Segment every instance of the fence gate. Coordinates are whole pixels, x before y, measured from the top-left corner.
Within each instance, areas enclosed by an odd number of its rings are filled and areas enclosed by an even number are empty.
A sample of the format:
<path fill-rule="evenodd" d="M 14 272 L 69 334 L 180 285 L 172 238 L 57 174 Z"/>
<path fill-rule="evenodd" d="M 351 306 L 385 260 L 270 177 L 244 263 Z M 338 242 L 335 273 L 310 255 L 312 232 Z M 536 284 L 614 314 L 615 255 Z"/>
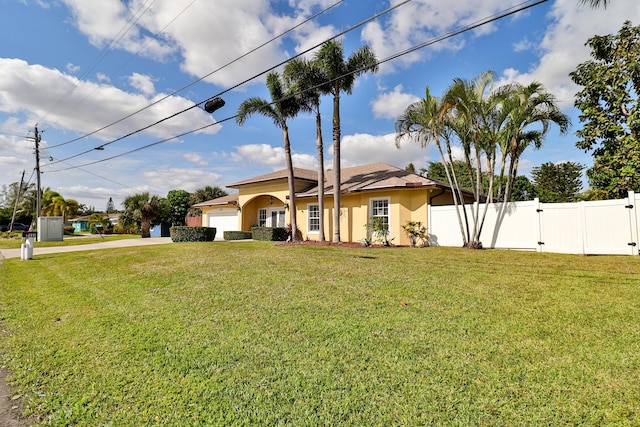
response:
<path fill-rule="evenodd" d="M 562 253 L 587 254 L 638 255 L 638 248 L 636 210 L 634 193 L 630 193 L 627 199 L 608 200 L 570 203 L 541 204 L 539 209 L 540 217 L 540 251 Z"/>

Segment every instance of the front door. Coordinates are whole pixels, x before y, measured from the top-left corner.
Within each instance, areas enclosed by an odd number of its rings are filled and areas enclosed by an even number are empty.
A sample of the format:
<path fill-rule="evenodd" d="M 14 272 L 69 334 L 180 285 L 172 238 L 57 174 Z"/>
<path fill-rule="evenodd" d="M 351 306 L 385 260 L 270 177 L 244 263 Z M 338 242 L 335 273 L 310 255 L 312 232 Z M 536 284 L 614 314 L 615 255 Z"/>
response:
<path fill-rule="evenodd" d="M 269 219 L 266 226 L 273 227 L 285 227 L 285 212 L 284 208 L 273 208 L 269 210 Z"/>

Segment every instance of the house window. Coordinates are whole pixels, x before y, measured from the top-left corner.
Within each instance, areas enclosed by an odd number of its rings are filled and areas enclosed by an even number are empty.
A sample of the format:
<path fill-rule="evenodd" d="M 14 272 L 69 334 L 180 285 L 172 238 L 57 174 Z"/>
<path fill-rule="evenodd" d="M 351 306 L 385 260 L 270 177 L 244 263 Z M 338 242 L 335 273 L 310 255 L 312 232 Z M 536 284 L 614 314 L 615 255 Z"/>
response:
<path fill-rule="evenodd" d="M 267 217 L 267 209 L 261 208 L 263 209 L 259 209 L 258 218 L 258 226 L 263 227 L 267 226 L 266 225 Z"/>
<path fill-rule="evenodd" d="M 390 223 L 389 216 L 389 201 L 388 197 L 383 199 L 371 199 L 371 217 L 378 218 L 382 218 L 382 223 L 388 227 Z"/>
<path fill-rule="evenodd" d="M 319 205 L 317 204 L 308 204 L 308 233 L 319 233 L 320 222 Z"/>

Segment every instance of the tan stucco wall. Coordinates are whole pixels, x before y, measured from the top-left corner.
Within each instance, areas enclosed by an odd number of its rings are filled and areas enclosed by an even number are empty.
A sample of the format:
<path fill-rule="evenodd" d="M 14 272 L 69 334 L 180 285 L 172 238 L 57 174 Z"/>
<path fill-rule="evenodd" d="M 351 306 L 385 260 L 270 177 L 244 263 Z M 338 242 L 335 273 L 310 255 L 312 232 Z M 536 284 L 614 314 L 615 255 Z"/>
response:
<path fill-rule="evenodd" d="M 360 242 L 366 237 L 365 225 L 371 215 L 370 199 L 385 198 L 389 199 L 391 226 L 390 235 L 393 244 L 408 245 L 409 241 L 402 227 L 407 221 L 419 221 L 426 227 L 429 196 L 429 191 L 422 189 L 405 189 L 385 191 L 349 194 L 341 197 L 341 241 Z M 308 204 L 315 204 L 316 200 L 305 199 L 298 201 L 298 224 L 304 239 L 317 240 L 319 233 L 308 234 Z M 325 200 L 324 219 L 325 239 L 329 241 L 333 240 L 333 199 L 329 197 Z"/>

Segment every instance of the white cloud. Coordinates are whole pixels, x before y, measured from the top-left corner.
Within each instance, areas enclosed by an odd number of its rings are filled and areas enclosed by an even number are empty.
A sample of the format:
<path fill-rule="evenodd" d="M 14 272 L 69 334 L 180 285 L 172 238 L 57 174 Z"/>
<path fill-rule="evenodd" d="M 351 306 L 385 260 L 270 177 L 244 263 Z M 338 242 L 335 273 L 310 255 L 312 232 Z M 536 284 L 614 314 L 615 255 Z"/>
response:
<path fill-rule="evenodd" d="M 101 73 L 97 73 L 96 76 L 97 80 L 100 82 L 104 83 L 108 83 L 111 81 L 109 76 L 105 74 Z"/>
<path fill-rule="evenodd" d="M 429 150 L 423 148 L 417 143 L 413 143 L 403 142 L 400 148 L 397 148 L 395 142 L 395 134 L 378 135 L 362 134 L 344 136 L 341 143 L 341 163 L 342 167 L 347 167 L 380 162 L 403 168 L 412 162 L 417 167 L 425 163 L 429 160 Z M 330 148 L 332 152 L 333 146 Z"/>
<path fill-rule="evenodd" d="M 71 63 L 67 63 L 66 68 L 68 72 L 73 74 L 77 73 L 80 69 L 80 66 L 75 65 Z"/>
<path fill-rule="evenodd" d="M 415 0 L 410 3 L 396 9 L 386 23 L 382 24 L 378 21 L 367 24 L 362 32 L 362 40 L 372 47 L 379 59 L 383 59 L 418 45 L 431 41 L 452 31 L 486 18 L 515 5 L 518 1 L 487 0 L 471 4 L 466 0 L 452 0 L 445 2 L 430 0 Z M 389 72 L 398 67 L 403 67 L 426 59 L 434 52 L 445 50 L 459 50 L 466 44 L 463 37 L 455 37 L 440 41 L 420 50 L 404 55 L 390 65 L 386 63 L 380 71 Z M 476 29 L 473 34 L 478 36 L 495 31 L 495 25 L 489 24 Z"/>
<path fill-rule="evenodd" d="M 584 45 L 587 40 L 595 35 L 616 34 L 626 19 L 635 22 L 640 22 L 640 7 L 629 7 L 629 3 L 624 1 L 609 2 L 605 11 L 601 8 L 596 9 L 583 5 L 574 0 L 557 0 L 553 5 L 550 14 L 553 20 L 552 24 L 546 29 L 546 33 L 539 47 L 541 54 L 540 60 L 529 70 L 523 70 L 507 69 L 503 71 L 502 83 L 516 81 L 527 84 L 535 80 L 543 83 L 548 91 L 556 96 L 562 108 L 572 107 L 578 87 L 570 80 L 569 73 L 575 70 L 578 64 L 590 59 L 590 50 Z"/>
<path fill-rule="evenodd" d="M 132 112 L 147 106 L 154 100 L 166 95 L 160 94 L 152 99 L 140 94 L 133 94 L 109 85 L 83 81 L 59 71 L 38 65 L 31 65 L 22 60 L 14 59 L 0 58 L 0 111 L 14 114 L 26 111 L 29 115 L 26 121 L 32 123 L 45 116 L 48 125 L 78 132 L 90 132 L 128 116 Z M 146 110 L 95 135 L 103 140 L 108 140 L 142 128 L 183 110 L 193 107 L 193 101 L 181 97 L 173 96 Z M 165 137 L 214 123 L 213 118 L 199 108 L 194 108 L 143 132 L 158 137 Z M 67 104 L 73 108 L 73 114 L 66 108 L 53 108 L 59 100 L 73 90 L 71 96 L 67 98 Z M 219 130 L 221 126 L 212 126 L 201 132 L 212 134 Z"/>
<path fill-rule="evenodd" d="M 186 153 L 182 155 L 184 159 L 192 163 L 203 166 L 207 165 L 208 163 L 201 155 L 194 153 Z"/>
<path fill-rule="evenodd" d="M 401 115 L 409 105 L 419 100 L 420 98 L 414 95 L 402 92 L 402 85 L 398 85 L 390 92 L 380 94 L 377 98 L 372 101 L 373 112 L 377 118 L 389 118 L 394 119 Z"/>
<path fill-rule="evenodd" d="M 144 172 L 143 176 L 145 180 L 154 191 L 157 194 L 164 197 L 171 189 L 183 189 L 190 192 L 202 187 L 209 185 L 214 186 L 224 186 L 221 175 L 220 174 L 189 168 L 170 168 Z"/>
<path fill-rule="evenodd" d="M 268 166 L 275 170 L 278 170 L 286 168 L 285 152 L 283 147 L 276 147 L 266 144 L 249 144 L 236 147 L 234 152 L 228 154 L 231 160 L 237 163 L 250 163 Z M 292 162 L 295 167 L 309 169 L 314 169 L 318 166 L 316 157 L 306 154 L 300 154 L 292 153 Z"/>
<path fill-rule="evenodd" d="M 151 76 L 146 75 L 134 72 L 128 79 L 130 85 L 146 96 L 150 96 L 155 93 L 155 89 L 153 79 Z"/>

